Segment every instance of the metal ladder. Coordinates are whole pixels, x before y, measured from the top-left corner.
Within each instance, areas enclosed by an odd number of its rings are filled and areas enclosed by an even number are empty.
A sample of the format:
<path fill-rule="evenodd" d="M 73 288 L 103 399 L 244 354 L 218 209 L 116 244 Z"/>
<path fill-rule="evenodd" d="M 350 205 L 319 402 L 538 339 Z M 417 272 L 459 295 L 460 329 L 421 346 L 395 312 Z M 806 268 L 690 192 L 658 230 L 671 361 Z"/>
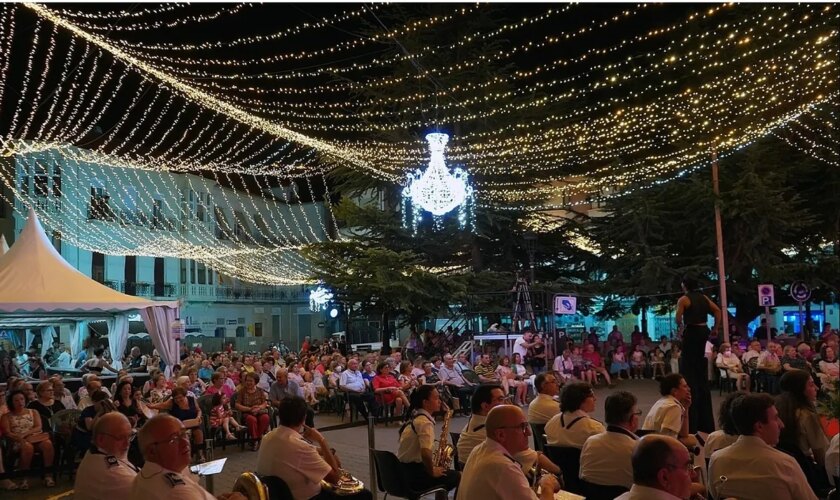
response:
<path fill-rule="evenodd" d="M 456 360 L 460 354 L 466 354 L 469 360 L 474 344 L 474 340 L 466 340 L 454 351 L 452 355 Z"/>
<path fill-rule="evenodd" d="M 527 281 L 523 278 L 518 278 L 515 286 L 516 296 L 513 314 L 513 325 L 516 331 L 522 331 L 521 320 L 529 320 L 532 329 L 536 329 L 536 322 L 531 300 L 530 290 Z"/>

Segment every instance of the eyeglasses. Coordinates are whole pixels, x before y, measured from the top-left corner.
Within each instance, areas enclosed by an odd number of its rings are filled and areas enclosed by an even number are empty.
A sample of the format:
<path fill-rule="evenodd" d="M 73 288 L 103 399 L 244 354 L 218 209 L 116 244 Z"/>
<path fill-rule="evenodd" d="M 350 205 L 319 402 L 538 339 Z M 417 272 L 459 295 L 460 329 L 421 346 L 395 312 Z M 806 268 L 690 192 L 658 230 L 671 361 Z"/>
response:
<path fill-rule="evenodd" d="M 127 440 L 129 442 L 135 441 L 134 440 L 136 436 L 136 433 L 132 433 L 128 435 L 125 435 L 119 436 L 107 433 L 99 433 L 101 434 L 109 437 L 117 441 L 123 441 Z"/>
<path fill-rule="evenodd" d="M 499 429 L 517 429 L 524 433 L 528 431 L 530 426 L 528 422 L 523 422 L 515 426 L 509 426 L 499 427 Z"/>
<path fill-rule="evenodd" d="M 638 410 L 634 412 L 631 414 L 634 416 L 641 416 L 643 412 L 640 410 Z"/>
<path fill-rule="evenodd" d="M 176 443 L 180 440 L 181 441 L 189 442 L 191 431 L 187 429 L 184 429 L 179 432 L 175 434 L 171 435 L 169 439 L 163 441 L 159 441 L 151 443 L 152 445 L 167 444 L 172 445 Z"/>
<path fill-rule="evenodd" d="M 680 470 L 678 469 L 683 469 L 690 473 L 692 473 L 700 468 L 700 467 L 696 465 L 692 462 L 687 462 L 686 464 L 682 465 L 667 463 L 665 465 L 670 468 Z"/>

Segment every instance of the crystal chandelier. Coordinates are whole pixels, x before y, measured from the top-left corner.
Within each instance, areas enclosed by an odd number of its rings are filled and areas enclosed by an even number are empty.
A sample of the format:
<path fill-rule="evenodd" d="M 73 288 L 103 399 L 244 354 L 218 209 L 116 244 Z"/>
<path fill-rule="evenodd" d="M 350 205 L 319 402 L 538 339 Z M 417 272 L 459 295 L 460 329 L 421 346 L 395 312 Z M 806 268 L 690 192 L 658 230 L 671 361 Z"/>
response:
<path fill-rule="evenodd" d="M 334 296 L 332 292 L 320 285 L 317 288 L 312 290 L 309 295 L 310 309 L 311 311 L 316 312 L 320 310 L 333 299 Z"/>
<path fill-rule="evenodd" d="M 403 191 L 403 223 L 405 227 L 411 226 L 416 235 L 424 210 L 432 214 L 436 228 L 440 228 L 443 216 L 457 208 L 459 225 L 463 229 L 469 225 L 472 226 L 472 211 L 474 203 L 472 186 L 470 186 L 467 171 L 456 167 L 451 174 L 445 162 L 444 151 L 450 136 L 443 133 L 431 133 L 426 135 L 431 155 L 428 167 L 424 172 L 418 169 L 409 175 L 406 186 Z M 409 200 L 412 204 L 409 211 Z"/>

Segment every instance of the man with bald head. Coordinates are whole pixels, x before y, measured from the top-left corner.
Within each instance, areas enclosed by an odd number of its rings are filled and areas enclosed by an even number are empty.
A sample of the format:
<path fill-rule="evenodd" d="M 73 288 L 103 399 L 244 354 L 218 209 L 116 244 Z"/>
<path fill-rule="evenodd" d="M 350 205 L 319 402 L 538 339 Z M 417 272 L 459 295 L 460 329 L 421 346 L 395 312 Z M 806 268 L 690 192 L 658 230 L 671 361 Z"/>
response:
<path fill-rule="evenodd" d="M 685 445 L 673 437 L 656 434 L 649 434 L 640 439 L 632 454 L 633 484 L 629 491 L 616 498 L 616 500 L 683 500 L 688 498 L 692 495 L 693 462 Z"/>
<path fill-rule="evenodd" d="M 465 466 L 460 483 L 458 496 L 462 498 L 489 500 L 551 500 L 559 489 L 559 482 L 555 476 L 548 474 L 543 476 L 539 481 L 541 492 L 539 498 L 531 488 L 522 469 L 513 457 L 528 448 L 528 438 L 531 434 L 529 424 L 523 411 L 517 405 L 501 405 L 491 409 L 487 415 L 486 424 L 487 439 L 473 450 Z"/>
<path fill-rule="evenodd" d="M 276 370 L 275 374 L 276 380 L 271 385 L 268 397 L 270 405 L 278 409 L 281 401 L 286 398 L 295 397 L 303 397 L 303 392 L 299 385 L 294 380 L 290 380 L 288 376 L 288 371 L 284 366 Z M 305 424 L 309 427 L 314 427 L 314 410 L 307 405 L 307 410 Z"/>
<path fill-rule="evenodd" d="M 74 489 L 74 497 L 81 500 L 109 500 L 115 498 L 125 498 L 131 490 L 132 483 L 140 468 L 129 462 L 127 456 L 130 445 L 134 437 L 132 426 L 126 416 L 118 412 L 110 412 L 97 419 L 93 429 L 91 449 L 86 453 L 78 468 Z"/>
<path fill-rule="evenodd" d="M 148 420 L 138 433 L 139 446 L 145 460 L 145 464 L 133 481 L 128 500 L 212 500 L 216 498 L 199 485 L 191 474 L 186 470 L 191 460 L 190 431 L 185 429 L 181 421 L 169 415 L 159 414 Z M 247 500 L 241 494 L 234 493 L 217 497 L 223 500 Z"/>

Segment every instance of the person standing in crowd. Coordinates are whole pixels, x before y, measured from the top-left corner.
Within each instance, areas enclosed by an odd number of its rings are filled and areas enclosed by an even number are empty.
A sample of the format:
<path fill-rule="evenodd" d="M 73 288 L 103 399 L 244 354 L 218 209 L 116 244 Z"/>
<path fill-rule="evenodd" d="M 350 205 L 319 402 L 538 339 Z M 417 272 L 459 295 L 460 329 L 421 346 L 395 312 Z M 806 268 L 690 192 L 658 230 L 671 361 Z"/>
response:
<path fill-rule="evenodd" d="M 350 499 L 369 500 L 373 498 L 371 491 L 366 489 L 354 494 L 339 495 L 329 489 L 322 487 L 322 480 L 334 485 L 340 477 L 340 466 L 327 441 L 321 433 L 311 427 L 304 425 L 308 407 L 305 401 L 297 396 L 283 398 L 278 406 L 279 426 L 267 434 L 258 455 L 256 469 L 257 474 L 280 477 L 288 485 L 293 498 L 322 500 L 346 498 Z"/>
<path fill-rule="evenodd" d="M 441 410 L 441 401 L 440 396 L 436 388 L 430 385 L 423 385 L 413 392 L 410 398 L 412 412 L 412 419 L 402 426 L 399 432 L 399 446 L 397 456 L 402 465 L 405 477 L 409 482 L 409 486 L 415 490 L 425 490 L 436 487 L 442 487 L 447 491 L 451 490 L 458 486 L 461 476 L 458 471 L 444 469 L 435 465 L 433 461 L 433 449 L 435 445 L 435 421 L 433 415 Z"/>
<path fill-rule="evenodd" d="M 122 413 L 110 412 L 97 420 L 93 429 L 92 445 L 83 458 L 77 470 L 74 487 L 74 498 L 80 500 L 101 500 L 124 499 L 129 495 L 133 481 L 140 469 L 128 461 L 128 451 L 134 436 L 131 423 Z"/>
<path fill-rule="evenodd" d="M 711 332 L 707 324 L 709 314 L 714 317 L 715 325 L 713 329 L 717 331 L 721 318 L 721 310 L 715 303 L 701 292 L 697 281 L 689 276 L 684 276 L 681 284 L 684 294 L 678 301 L 675 318 L 678 329 L 682 330 L 682 352 L 681 373 L 685 378 L 691 391 L 691 405 L 689 409 L 689 432 L 693 433 L 699 431 L 710 433 L 715 430 L 713 411 L 707 375 L 708 365 L 705 355 L 705 348 Z"/>
<path fill-rule="evenodd" d="M 556 398 L 560 392 L 559 385 L 556 375 L 552 373 L 542 373 L 537 375 L 534 381 L 534 385 L 537 395 L 528 405 L 527 416 L 529 423 L 536 424 L 546 424 L 551 418 L 560 413 L 560 406 Z"/>
<path fill-rule="evenodd" d="M 466 463 L 458 493 L 459 498 L 490 500 L 552 500 L 561 485 L 554 474 L 545 474 L 538 480 L 541 491 L 539 498 L 531 488 L 521 468 L 512 457 L 528 449 L 528 439 L 531 434 L 529 425 L 521 408 L 513 405 L 502 405 L 491 409 L 487 416 L 486 427 L 487 438 L 474 449 Z"/>

